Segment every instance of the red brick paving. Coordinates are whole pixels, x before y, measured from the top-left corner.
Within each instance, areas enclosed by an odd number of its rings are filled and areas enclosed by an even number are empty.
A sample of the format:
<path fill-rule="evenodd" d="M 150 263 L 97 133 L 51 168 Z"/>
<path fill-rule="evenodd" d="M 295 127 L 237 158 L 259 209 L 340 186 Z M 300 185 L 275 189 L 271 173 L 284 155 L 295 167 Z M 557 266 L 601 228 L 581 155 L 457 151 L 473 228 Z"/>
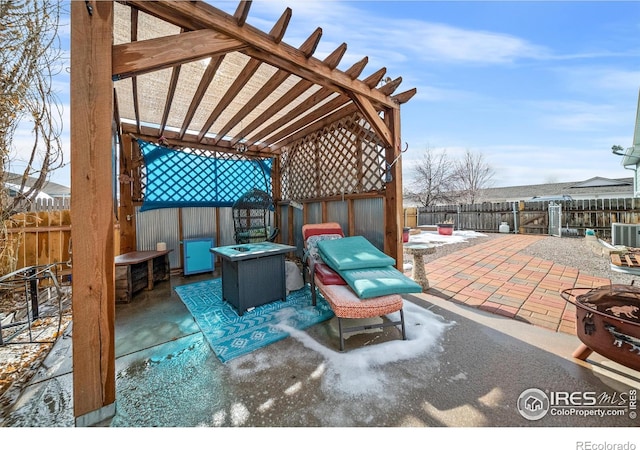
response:
<path fill-rule="evenodd" d="M 557 239 L 552 237 L 529 235 L 505 235 L 492 240 L 466 248 L 434 260 L 425 265 L 430 288 L 426 293 L 444 295 L 452 301 L 461 303 L 504 316 L 521 320 L 559 332 L 574 334 L 576 322 L 575 307 L 564 300 L 561 295 L 561 290 L 577 287 L 589 288 L 612 284 L 609 279 L 596 277 L 582 273 L 577 269 L 520 253 L 524 249 L 540 239 Z"/>

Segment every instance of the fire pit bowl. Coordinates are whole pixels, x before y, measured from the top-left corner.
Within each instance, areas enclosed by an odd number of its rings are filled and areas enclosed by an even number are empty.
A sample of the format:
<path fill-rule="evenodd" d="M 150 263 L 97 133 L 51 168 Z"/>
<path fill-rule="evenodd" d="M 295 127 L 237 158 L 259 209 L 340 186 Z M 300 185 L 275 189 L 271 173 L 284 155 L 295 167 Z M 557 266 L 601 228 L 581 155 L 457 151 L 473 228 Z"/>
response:
<path fill-rule="evenodd" d="M 585 360 L 593 350 L 607 358 L 633 370 L 640 371 L 640 288 L 630 285 L 614 285 L 595 288 L 575 288 L 563 290 L 561 294 L 564 300 L 576 306 L 576 331 L 579 338 L 587 348 L 581 347 L 574 352 L 573 357 Z"/>

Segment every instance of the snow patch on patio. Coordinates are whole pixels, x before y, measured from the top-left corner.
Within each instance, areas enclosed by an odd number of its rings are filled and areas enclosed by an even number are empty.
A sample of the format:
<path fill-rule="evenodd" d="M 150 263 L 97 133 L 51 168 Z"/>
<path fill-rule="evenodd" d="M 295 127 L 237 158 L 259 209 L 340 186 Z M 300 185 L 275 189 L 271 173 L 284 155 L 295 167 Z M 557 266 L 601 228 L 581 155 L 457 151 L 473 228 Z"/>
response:
<path fill-rule="evenodd" d="M 488 235 L 470 230 L 454 230 L 452 235 L 441 235 L 436 231 L 426 231 L 422 230 L 420 233 L 410 235 L 408 244 L 426 244 L 438 247 L 450 244 L 456 244 L 468 242 L 468 240 L 480 237 L 485 237 Z M 406 272 L 413 269 L 413 258 L 405 253 L 404 259 L 403 270 Z"/>
<path fill-rule="evenodd" d="M 304 331 L 298 330 L 285 325 L 281 326 L 295 339 L 302 343 L 305 347 L 321 355 L 324 359 L 322 366 L 322 387 L 326 394 L 338 392 L 342 395 L 354 396 L 371 395 L 380 396 L 393 381 L 388 379 L 384 366 L 405 360 L 416 359 L 423 355 L 443 350 L 439 344 L 441 337 L 447 329 L 453 326 L 456 322 L 446 322 L 443 317 L 405 300 L 404 307 L 407 340 L 399 339 L 351 349 L 343 352 L 327 347 L 313 338 Z M 400 320 L 399 312 L 388 315 L 390 320 Z"/>
<path fill-rule="evenodd" d="M 421 231 L 419 234 L 409 235 L 409 244 L 431 244 L 437 246 L 449 244 L 454 244 L 466 242 L 470 239 L 481 237 L 486 237 L 487 235 L 470 230 L 454 230 L 453 235 L 441 235 L 435 231 Z"/>

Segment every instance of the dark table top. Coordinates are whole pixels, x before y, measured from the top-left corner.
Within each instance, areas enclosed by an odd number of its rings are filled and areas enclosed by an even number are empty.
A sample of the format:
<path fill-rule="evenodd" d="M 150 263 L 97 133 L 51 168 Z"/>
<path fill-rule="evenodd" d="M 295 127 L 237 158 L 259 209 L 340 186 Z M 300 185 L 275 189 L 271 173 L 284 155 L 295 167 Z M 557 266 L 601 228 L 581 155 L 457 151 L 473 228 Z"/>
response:
<path fill-rule="evenodd" d="M 212 248 L 209 250 L 213 253 L 229 260 L 235 261 L 258 258 L 264 256 L 271 256 L 291 252 L 296 250 L 296 247 L 288 245 L 269 242 L 261 242 L 259 243 L 239 244 Z"/>

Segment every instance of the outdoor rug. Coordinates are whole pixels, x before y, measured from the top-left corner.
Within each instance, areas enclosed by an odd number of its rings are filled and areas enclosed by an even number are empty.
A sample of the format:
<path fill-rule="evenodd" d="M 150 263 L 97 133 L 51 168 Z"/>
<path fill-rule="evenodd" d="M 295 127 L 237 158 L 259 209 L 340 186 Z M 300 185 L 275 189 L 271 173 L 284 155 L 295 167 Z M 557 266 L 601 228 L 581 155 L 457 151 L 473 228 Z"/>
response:
<path fill-rule="evenodd" d="M 321 295 L 317 295 L 317 306 L 312 306 L 310 288 L 306 284 L 302 289 L 290 292 L 285 302 L 278 300 L 258 307 L 239 316 L 234 307 L 222 300 L 222 287 L 220 278 L 213 279 L 175 287 L 176 292 L 187 307 L 216 355 L 223 363 L 288 337 L 288 333 L 279 328 L 277 324 L 285 324 L 291 327 L 302 330 L 332 318 L 334 314 Z"/>

